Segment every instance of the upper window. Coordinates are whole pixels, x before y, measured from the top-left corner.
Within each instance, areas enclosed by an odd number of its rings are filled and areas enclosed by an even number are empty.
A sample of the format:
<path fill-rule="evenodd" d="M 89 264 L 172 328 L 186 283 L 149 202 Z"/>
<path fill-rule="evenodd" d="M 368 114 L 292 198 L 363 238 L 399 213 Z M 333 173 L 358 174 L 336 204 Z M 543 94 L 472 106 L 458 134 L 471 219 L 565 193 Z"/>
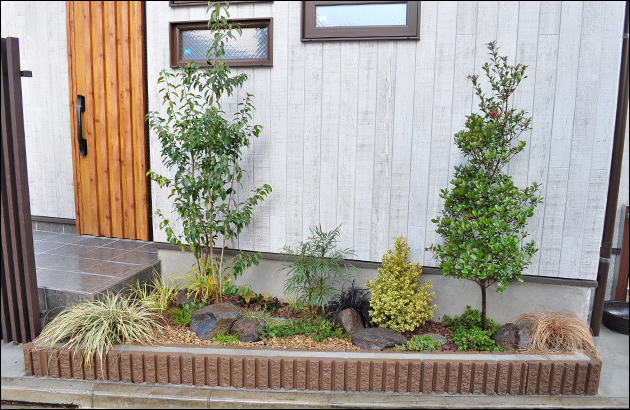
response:
<path fill-rule="evenodd" d="M 272 18 L 264 19 L 240 19 L 228 20 L 229 22 L 238 24 L 242 30 L 242 35 L 228 40 L 225 45 L 225 54 L 223 59 L 226 64 L 233 67 L 258 66 L 273 66 L 272 53 Z M 193 61 L 201 66 L 206 66 L 206 53 L 213 41 L 213 33 L 209 30 L 207 21 L 189 21 L 185 22 L 170 22 L 170 38 L 171 68 L 187 65 L 188 62 Z"/>
<path fill-rule="evenodd" d="M 304 1 L 302 9 L 302 41 L 366 40 L 397 39 L 419 39 L 419 32 L 420 10 L 419 1 L 395 1 Z"/>

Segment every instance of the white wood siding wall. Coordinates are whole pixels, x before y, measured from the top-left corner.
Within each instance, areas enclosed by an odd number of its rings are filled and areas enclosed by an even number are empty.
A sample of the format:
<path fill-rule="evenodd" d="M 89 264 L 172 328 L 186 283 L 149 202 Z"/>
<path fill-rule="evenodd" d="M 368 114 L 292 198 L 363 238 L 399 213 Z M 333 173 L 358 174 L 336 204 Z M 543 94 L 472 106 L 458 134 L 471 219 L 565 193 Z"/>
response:
<path fill-rule="evenodd" d="M 421 41 L 300 42 L 300 2 L 280 2 L 231 5 L 232 17 L 274 17 L 274 67 L 238 69 L 250 78 L 238 97 L 253 91 L 256 109 L 255 120 L 264 127 L 261 136 L 245 154 L 244 167 L 249 171 L 243 185 L 247 190 L 269 182 L 274 192 L 255 212 L 254 221 L 234 245 L 244 249 L 279 252 L 285 244 L 294 245 L 308 236 L 310 227 L 319 223 L 327 230 L 341 224 L 341 245 L 355 249 L 358 260 L 378 261 L 399 235 L 406 237 L 412 249 L 411 258 L 431 267 L 438 265 L 424 247 L 440 240 L 431 221 L 443 207 L 439 191 L 447 187 L 455 166 L 463 160 L 451 137 L 464 126 L 465 116 L 478 107 L 467 74 L 482 74 L 480 67 L 487 59 L 486 43 L 496 39 L 503 55 L 509 56 L 510 63 L 528 64 L 527 77 L 515 95 L 513 106 L 533 114 L 532 130 L 522 136 L 528 143 L 526 150 L 514 159 L 507 170 L 520 186 L 539 181 L 545 201 L 537 210 L 528 230 L 541 248 L 527 274 L 568 278 L 595 279 L 607 190 L 617 90 L 625 2 L 421 2 Z M 168 67 L 168 21 L 205 19 L 205 7 L 170 8 L 167 2 L 148 2 L 147 21 L 149 110 L 161 110 L 156 84 L 159 71 Z M 151 134 L 151 167 L 158 172 L 167 172 L 161 163 L 159 141 Z M 167 193 L 152 185 L 153 208 L 169 212 Z M 156 219 L 154 223 L 155 241 L 166 241 Z M 627 189 L 622 187 L 620 203 L 627 203 Z M 236 97 L 225 102 L 233 108 Z"/>
<path fill-rule="evenodd" d="M 24 119 L 31 211 L 33 215 L 75 219 L 75 209 L 72 164 L 69 101 L 65 2 L 32 1 L 2 1 L 1 37 L 19 37 L 21 69 L 33 71 L 33 77 L 22 79 Z"/>

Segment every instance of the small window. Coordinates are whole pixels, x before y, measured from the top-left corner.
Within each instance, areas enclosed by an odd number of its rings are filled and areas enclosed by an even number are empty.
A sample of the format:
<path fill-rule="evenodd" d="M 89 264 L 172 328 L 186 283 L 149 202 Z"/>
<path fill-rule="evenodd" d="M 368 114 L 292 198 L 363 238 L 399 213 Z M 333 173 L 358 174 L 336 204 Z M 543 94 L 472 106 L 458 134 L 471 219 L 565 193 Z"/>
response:
<path fill-rule="evenodd" d="M 368 40 L 397 39 L 419 39 L 419 30 L 420 12 L 419 1 L 402 1 L 304 1 L 302 9 L 302 41 Z"/>
<path fill-rule="evenodd" d="M 272 18 L 265 19 L 241 19 L 227 20 L 231 23 L 240 25 L 242 32 L 242 37 L 236 33 L 236 38 L 227 41 L 225 47 L 226 54 L 223 58 L 225 63 L 232 67 L 273 66 L 272 53 L 273 48 L 272 41 Z M 172 68 L 184 66 L 192 60 L 201 66 L 206 66 L 206 53 L 212 43 L 213 35 L 209 29 L 207 21 L 189 21 L 185 22 L 170 22 L 170 42 L 171 64 Z"/>

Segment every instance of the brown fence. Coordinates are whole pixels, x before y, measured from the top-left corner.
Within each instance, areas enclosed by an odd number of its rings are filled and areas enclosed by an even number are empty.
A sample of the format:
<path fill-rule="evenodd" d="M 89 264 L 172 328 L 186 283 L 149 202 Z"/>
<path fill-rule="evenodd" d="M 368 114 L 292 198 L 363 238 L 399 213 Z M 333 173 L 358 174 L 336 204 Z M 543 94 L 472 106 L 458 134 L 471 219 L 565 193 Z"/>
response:
<path fill-rule="evenodd" d="M 1 321 L 2 339 L 6 342 L 13 341 L 23 343 L 30 341 L 38 335 L 41 330 L 41 324 L 36 276 L 26 159 L 22 99 L 21 77 L 24 73 L 20 70 L 18 38 L 1 38 L 2 103 L 1 123 L 2 127 L 1 152 L 1 231 L 2 251 L 1 278 Z"/>

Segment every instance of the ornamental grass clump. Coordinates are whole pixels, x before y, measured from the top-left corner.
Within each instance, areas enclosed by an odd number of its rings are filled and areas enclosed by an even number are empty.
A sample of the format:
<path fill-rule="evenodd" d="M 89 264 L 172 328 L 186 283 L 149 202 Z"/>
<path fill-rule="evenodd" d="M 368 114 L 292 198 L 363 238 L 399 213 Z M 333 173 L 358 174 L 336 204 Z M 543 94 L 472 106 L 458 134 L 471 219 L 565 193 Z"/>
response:
<path fill-rule="evenodd" d="M 531 119 L 525 112 L 511 108 L 510 98 L 521 81 L 526 78 L 524 74 L 526 66 L 521 64 L 514 66 L 507 65 L 507 57 L 499 56 L 495 42 L 487 44 L 490 51 L 490 64 L 486 63 L 483 68 L 492 91 L 488 96 L 483 92 L 477 76 L 470 76 L 475 93 L 479 99 L 479 112 L 467 116 L 465 129 L 454 135 L 454 142 L 466 157 L 468 163 L 455 167 L 454 177 L 450 182 L 452 189 L 441 189 L 440 197 L 444 200 L 444 209 L 432 222 L 436 224 L 436 231 L 443 239 L 443 244 L 434 244 L 428 247 L 439 261 L 444 276 L 452 275 L 458 278 L 472 281 L 480 287 L 482 299 L 481 329 L 486 331 L 486 289 L 497 283 L 497 291 L 502 293 L 509 284 L 515 281 L 523 283 L 521 272 L 531 264 L 531 259 L 537 251 L 534 240 L 528 240 L 527 219 L 533 216 L 535 207 L 543 201 L 537 194 L 540 186 L 535 182 L 524 188 L 519 188 L 503 170 L 513 157 L 525 148 L 526 142 L 518 139 L 521 134 L 530 129 Z"/>
<path fill-rule="evenodd" d="M 126 296 L 118 294 L 106 294 L 102 300 L 93 301 L 87 301 L 65 309 L 48 324 L 37 340 L 38 345 L 50 348 L 54 348 L 57 343 L 64 342 L 63 348 L 74 348 L 76 354 L 80 353 L 84 358 L 86 365 L 90 364 L 96 354 L 103 364 L 103 357 L 115 343 L 124 345 L 135 344 L 150 345 L 156 341 L 156 337 L 161 328 L 160 317 L 155 310 L 145 306 L 130 295 Z"/>
<path fill-rule="evenodd" d="M 129 286 L 129 291 L 145 306 L 159 312 L 164 312 L 168 310 L 169 306 L 175 299 L 178 289 L 174 286 L 166 282 L 158 272 L 154 269 L 152 273 L 152 277 L 150 281 L 141 283 L 138 279 L 136 283 Z"/>
<path fill-rule="evenodd" d="M 373 280 L 367 280 L 367 286 L 372 294 L 370 305 L 372 310 L 370 315 L 373 323 L 378 326 L 389 328 L 402 333 L 407 331 L 411 331 L 422 325 L 428 320 L 432 318 L 436 305 L 429 306 L 435 294 L 427 291 L 433 287 L 428 280 L 426 285 L 421 285 L 419 279 L 423 268 L 418 264 L 413 264 L 406 260 L 411 250 L 402 236 L 396 239 L 394 251 L 390 250 L 383 256 L 383 267 L 378 269 L 377 277 Z"/>
<path fill-rule="evenodd" d="M 531 342 L 528 352 L 533 353 L 574 353 L 581 350 L 592 356 L 597 357 L 597 351 L 588 325 L 574 313 L 567 311 L 560 311 L 558 312 L 528 313 L 518 317 L 514 322 L 520 326 L 529 327 L 531 331 Z"/>

